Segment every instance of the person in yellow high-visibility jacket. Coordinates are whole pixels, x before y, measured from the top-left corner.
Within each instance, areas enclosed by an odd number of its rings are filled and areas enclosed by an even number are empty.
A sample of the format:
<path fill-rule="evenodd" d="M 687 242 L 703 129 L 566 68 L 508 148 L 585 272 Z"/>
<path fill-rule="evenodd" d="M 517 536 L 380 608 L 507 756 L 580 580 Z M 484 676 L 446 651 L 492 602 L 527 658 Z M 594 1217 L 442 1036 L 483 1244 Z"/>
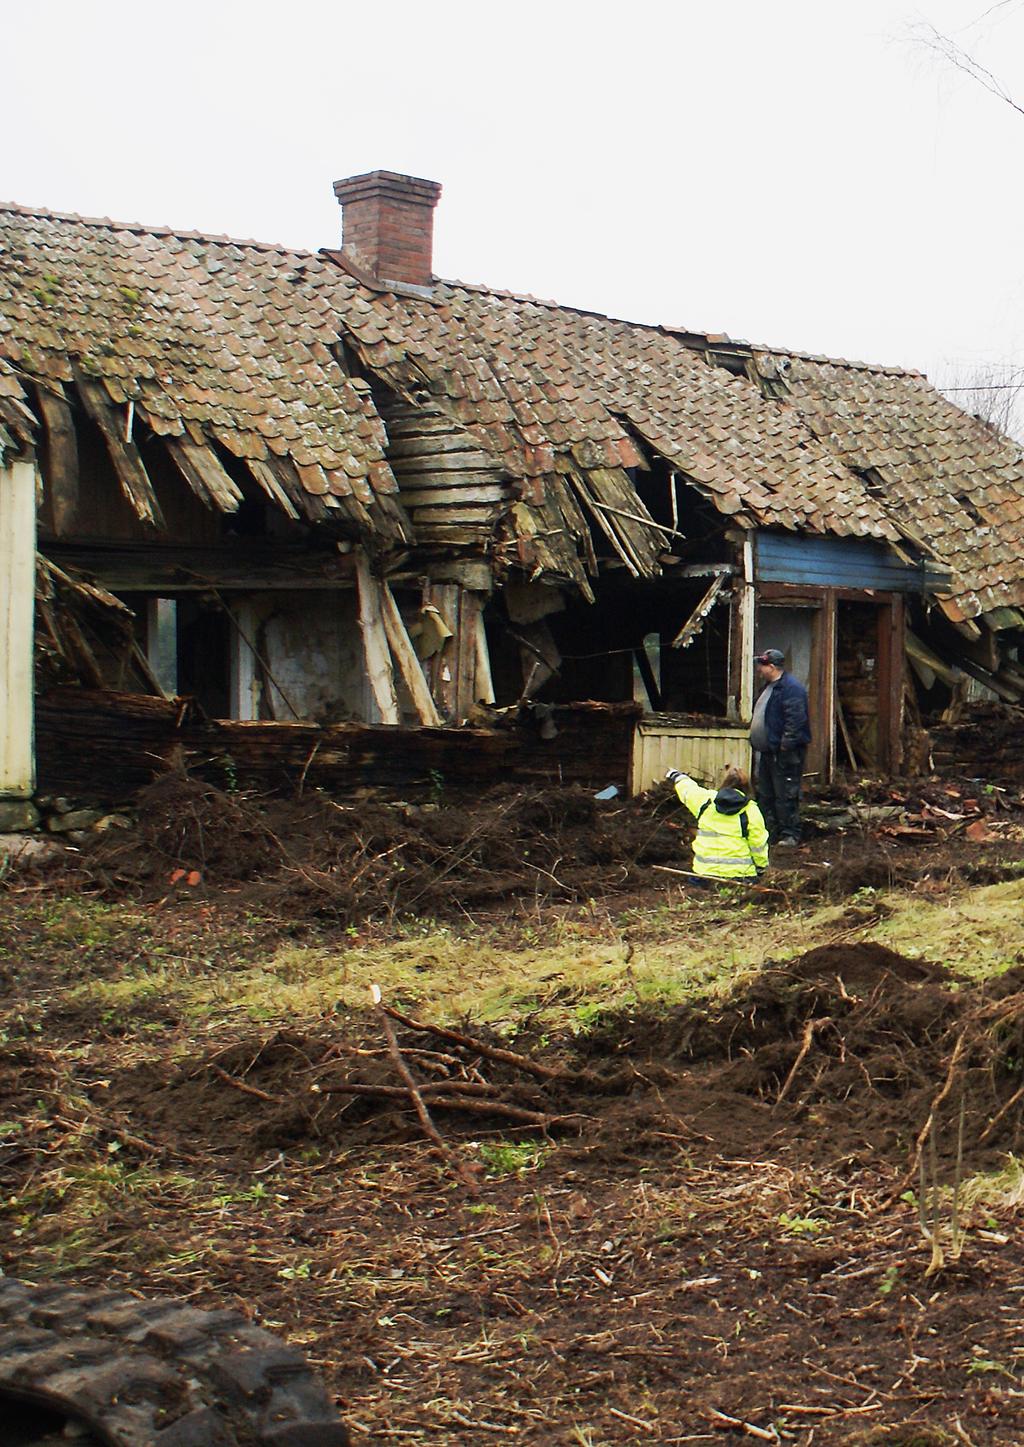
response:
<path fill-rule="evenodd" d="M 718 790 L 705 788 L 679 770 L 671 769 L 666 774 L 681 802 L 696 817 L 698 828 L 693 847 L 693 873 L 701 879 L 722 881 L 754 879 L 768 866 L 769 835 L 761 810 L 749 795 L 749 781 L 740 769 L 729 768 Z"/>

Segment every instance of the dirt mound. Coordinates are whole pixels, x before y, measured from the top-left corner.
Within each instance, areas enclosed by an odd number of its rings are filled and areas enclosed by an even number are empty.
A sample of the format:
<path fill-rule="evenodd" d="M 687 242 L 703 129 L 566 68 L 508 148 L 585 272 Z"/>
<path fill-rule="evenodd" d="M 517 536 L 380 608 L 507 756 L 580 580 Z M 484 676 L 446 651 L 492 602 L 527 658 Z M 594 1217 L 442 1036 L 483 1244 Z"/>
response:
<path fill-rule="evenodd" d="M 130 830 L 111 830 L 89 854 L 89 863 L 112 893 L 151 883 L 166 887 L 177 869 L 209 879 L 240 881 L 253 879 L 281 860 L 281 847 L 260 810 L 248 799 L 227 793 L 201 780 L 179 773 L 167 773 L 139 791 L 134 810 L 136 821 Z"/>
<path fill-rule="evenodd" d="M 888 977 L 906 984 L 950 980 L 949 972 L 943 966 L 902 956 L 880 943 L 866 942 L 831 944 L 812 949 L 798 959 L 778 968 L 791 980 L 811 981 L 825 977 L 843 981 L 848 986 L 873 988 Z"/>
<path fill-rule="evenodd" d="M 590 1033 L 515 1051 L 487 1032 L 446 1030 L 397 1014 L 399 1048 L 444 1134 L 456 1137 L 494 1128 L 582 1137 L 588 1151 L 634 1155 L 695 1132 L 727 1151 L 755 1150 L 767 1131 L 795 1134 L 830 1158 L 911 1160 L 926 1122 L 937 1122 L 939 1159 L 956 1151 L 955 1122 L 963 1100 L 968 1155 L 1017 1148 L 1024 1094 L 1024 971 L 985 987 L 963 985 L 941 967 L 906 958 L 878 945 L 842 943 L 819 948 L 785 965 L 769 963 L 730 998 L 662 1011 L 613 1015 Z M 407 1088 L 378 1020 L 371 1014 L 324 1025 L 314 1033 L 279 1030 L 267 1039 L 247 1038 L 156 1079 L 149 1065 L 127 1072 L 111 1087 L 110 1101 L 145 1118 L 144 1134 L 203 1135 L 219 1151 L 292 1148 L 305 1142 L 368 1143 L 411 1140 L 421 1131 Z"/>
<path fill-rule="evenodd" d="M 573 900 L 650 881 L 650 865 L 665 861 L 680 864 L 684 825 L 678 804 L 667 791 L 633 800 L 601 801 L 582 788 L 522 791 L 498 788 L 470 809 L 449 803 L 425 805 L 369 799 L 345 806 L 319 794 L 292 800 L 266 799 L 226 791 L 183 775 L 167 775 L 139 792 L 134 827 L 110 832 L 82 857 L 78 868 L 106 897 L 154 897 L 171 889 L 215 891 L 247 884 L 254 901 L 292 917 L 326 918 L 344 924 L 360 919 L 429 912 L 443 917 L 496 903 L 514 894 Z"/>

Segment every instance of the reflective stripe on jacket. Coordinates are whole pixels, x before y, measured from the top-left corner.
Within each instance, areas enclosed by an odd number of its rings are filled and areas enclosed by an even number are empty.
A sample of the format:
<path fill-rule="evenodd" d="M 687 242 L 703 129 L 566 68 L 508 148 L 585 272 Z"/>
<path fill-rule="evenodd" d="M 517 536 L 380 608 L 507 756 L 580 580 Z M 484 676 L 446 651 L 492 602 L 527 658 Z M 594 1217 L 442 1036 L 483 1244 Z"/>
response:
<path fill-rule="evenodd" d="M 749 801 L 736 813 L 724 813 L 715 806 L 717 792 L 703 787 L 685 775 L 675 782 L 675 790 L 681 802 L 697 819 L 698 829 L 693 848 L 693 872 L 699 876 L 722 879 L 752 878 L 768 865 L 768 832 L 761 812 L 755 801 Z M 746 838 L 743 831 L 744 818 L 747 826 Z"/>

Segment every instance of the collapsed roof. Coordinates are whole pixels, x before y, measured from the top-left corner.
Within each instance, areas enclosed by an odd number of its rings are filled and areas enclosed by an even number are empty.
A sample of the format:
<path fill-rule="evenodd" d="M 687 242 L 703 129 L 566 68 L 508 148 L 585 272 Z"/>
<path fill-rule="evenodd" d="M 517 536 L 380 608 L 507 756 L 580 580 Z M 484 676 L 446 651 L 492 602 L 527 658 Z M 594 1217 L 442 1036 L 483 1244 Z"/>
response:
<path fill-rule="evenodd" d="M 386 434 L 364 382 L 347 376 L 330 350 L 337 342 L 335 269 L 313 256 L 277 247 L 7 207 L 0 209 L 0 352 L 21 384 L 22 402 L 35 401 L 48 427 L 58 426 L 46 412 L 75 399 L 103 429 L 121 484 L 141 520 L 160 525 L 159 506 L 126 424 L 125 408 L 161 438 L 190 485 L 214 507 L 231 512 L 242 498 L 237 484 L 218 461 L 217 445 L 243 461 L 257 486 L 292 517 L 337 521 L 359 533 L 403 540 L 407 524 L 385 456 Z"/>
<path fill-rule="evenodd" d="M 103 431 L 121 483 L 139 518 L 159 526 L 159 506 L 131 436 L 136 419 L 162 438 L 183 476 L 209 505 L 230 512 L 242 495 L 220 459 L 239 458 L 263 492 L 290 515 L 328 523 L 380 549 L 417 541 L 416 512 L 399 489 L 381 398 L 389 395 L 459 431 L 497 485 L 488 493 L 491 542 L 533 575 L 571 579 L 588 595 L 595 566 L 593 535 L 603 536 L 635 576 L 655 576 L 667 533 L 644 502 L 645 472 L 660 458 L 736 525 L 885 541 L 918 558 L 937 557 L 956 571 L 947 609 L 956 621 L 1024 605 L 1024 468 L 1017 445 L 954 406 L 917 373 L 761 348 L 677 329 L 643 326 L 456 281 L 415 287 L 377 280 L 338 252 L 306 253 L 270 245 L 4 206 L 0 216 L 0 448 L 22 445 L 37 416 L 53 436 L 69 403 L 83 407 Z"/>

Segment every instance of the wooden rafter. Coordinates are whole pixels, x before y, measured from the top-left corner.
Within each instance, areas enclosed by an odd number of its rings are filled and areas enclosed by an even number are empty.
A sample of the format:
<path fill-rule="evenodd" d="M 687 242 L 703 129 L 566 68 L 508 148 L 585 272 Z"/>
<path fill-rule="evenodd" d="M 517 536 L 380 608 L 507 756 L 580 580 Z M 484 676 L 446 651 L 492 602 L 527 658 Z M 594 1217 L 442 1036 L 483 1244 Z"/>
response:
<path fill-rule="evenodd" d="M 53 516 L 54 530 L 57 536 L 67 536 L 74 530 L 79 500 L 79 469 L 77 439 L 72 411 L 62 388 L 58 385 L 37 386 L 37 396 L 46 434 L 47 452 L 46 485 Z"/>
<path fill-rule="evenodd" d="M 359 619 L 363 642 L 365 661 L 372 692 L 383 723 L 398 724 L 400 720 L 394 677 L 383 616 L 381 585 L 373 575 L 366 555 L 360 549 L 355 558 L 359 606 Z"/>
<path fill-rule="evenodd" d="M 721 573 L 714 577 L 699 603 L 683 627 L 672 641 L 670 646 L 679 649 L 687 647 L 699 634 L 706 619 L 726 584 L 730 582 L 730 574 Z"/>
<path fill-rule="evenodd" d="M 383 623 L 390 649 L 421 724 L 437 727 L 442 725 L 443 721 L 430 690 L 419 659 L 408 633 L 389 584 L 385 581 L 380 587 Z"/>
<path fill-rule="evenodd" d="M 235 512 L 243 498 L 241 490 L 223 467 L 212 448 L 198 444 L 183 436 L 168 436 L 164 441 L 169 454 L 197 496 L 210 506 L 224 513 Z"/>
<path fill-rule="evenodd" d="M 122 489 L 140 521 L 156 527 L 164 527 L 164 519 L 152 484 L 136 446 L 126 435 L 125 428 L 115 414 L 113 405 L 105 389 L 97 382 L 76 371 L 76 385 L 78 394 L 86 411 L 99 428 L 104 438 L 108 453 Z"/>

